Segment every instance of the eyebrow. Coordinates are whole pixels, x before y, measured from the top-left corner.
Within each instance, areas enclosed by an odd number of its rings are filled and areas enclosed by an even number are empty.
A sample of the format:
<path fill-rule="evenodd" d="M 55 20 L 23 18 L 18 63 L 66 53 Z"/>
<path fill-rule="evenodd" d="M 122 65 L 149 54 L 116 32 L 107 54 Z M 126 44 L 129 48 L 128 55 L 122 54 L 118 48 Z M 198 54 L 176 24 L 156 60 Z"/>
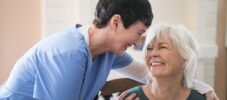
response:
<path fill-rule="evenodd" d="M 159 42 L 158 45 L 167 45 L 168 47 L 168 43 L 164 42 Z M 152 46 L 152 44 L 150 42 L 147 46 L 147 48 L 151 48 Z"/>
<path fill-rule="evenodd" d="M 166 43 L 162 42 L 160 43 L 159 44 L 159 45 L 163 45 L 164 44 L 169 45 Z"/>

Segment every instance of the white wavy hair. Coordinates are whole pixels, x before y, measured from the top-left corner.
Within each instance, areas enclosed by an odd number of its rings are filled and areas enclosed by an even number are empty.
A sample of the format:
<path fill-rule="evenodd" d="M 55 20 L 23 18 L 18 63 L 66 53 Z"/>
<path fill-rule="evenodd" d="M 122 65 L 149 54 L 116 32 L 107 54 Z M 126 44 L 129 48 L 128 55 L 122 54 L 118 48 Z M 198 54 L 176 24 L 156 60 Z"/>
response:
<path fill-rule="evenodd" d="M 182 81 L 183 86 L 186 87 L 190 88 L 192 87 L 192 83 L 195 76 L 195 72 L 197 65 L 198 58 L 199 52 L 200 51 L 199 46 L 197 42 L 189 31 L 182 25 L 176 25 L 163 23 L 161 24 L 157 24 L 153 26 L 152 25 L 150 30 L 149 28 L 143 49 L 144 55 L 149 44 L 153 42 L 154 39 L 159 39 L 162 37 L 169 37 L 172 41 L 173 45 L 175 46 L 181 57 L 183 57 L 184 60 L 185 58 L 185 66 L 184 73 Z M 149 75 L 149 72 L 148 71 L 148 76 L 150 79 Z"/>

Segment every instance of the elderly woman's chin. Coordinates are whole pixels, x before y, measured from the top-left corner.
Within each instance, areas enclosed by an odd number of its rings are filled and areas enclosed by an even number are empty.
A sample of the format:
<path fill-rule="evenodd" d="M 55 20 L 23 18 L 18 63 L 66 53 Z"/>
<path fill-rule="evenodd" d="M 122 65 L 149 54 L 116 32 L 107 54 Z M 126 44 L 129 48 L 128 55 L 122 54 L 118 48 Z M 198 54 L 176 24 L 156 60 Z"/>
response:
<path fill-rule="evenodd" d="M 149 73 L 151 73 L 149 74 L 153 77 L 169 77 L 172 76 L 170 77 L 177 75 L 175 74 L 179 74 L 182 72 L 179 70 L 175 70 L 167 69 L 164 67 L 162 68 L 151 68 Z"/>
<path fill-rule="evenodd" d="M 165 68 L 152 68 L 151 67 L 150 72 L 153 77 L 164 76 L 168 75 L 168 73 L 163 69 Z"/>

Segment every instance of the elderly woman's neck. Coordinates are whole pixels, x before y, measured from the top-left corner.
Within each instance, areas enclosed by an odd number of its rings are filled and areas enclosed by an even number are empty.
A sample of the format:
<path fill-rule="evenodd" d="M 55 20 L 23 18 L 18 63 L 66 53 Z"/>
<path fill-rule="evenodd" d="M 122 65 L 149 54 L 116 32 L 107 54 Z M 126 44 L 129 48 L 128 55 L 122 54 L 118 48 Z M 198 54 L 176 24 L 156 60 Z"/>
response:
<path fill-rule="evenodd" d="M 183 98 L 180 96 L 182 93 L 182 91 L 186 91 L 184 90 L 188 88 L 183 87 L 181 83 L 181 79 L 180 77 L 176 78 L 175 77 L 171 78 L 167 77 L 169 78 L 153 78 L 150 88 L 152 93 L 155 98 L 162 100 L 179 100 L 176 98 Z"/>

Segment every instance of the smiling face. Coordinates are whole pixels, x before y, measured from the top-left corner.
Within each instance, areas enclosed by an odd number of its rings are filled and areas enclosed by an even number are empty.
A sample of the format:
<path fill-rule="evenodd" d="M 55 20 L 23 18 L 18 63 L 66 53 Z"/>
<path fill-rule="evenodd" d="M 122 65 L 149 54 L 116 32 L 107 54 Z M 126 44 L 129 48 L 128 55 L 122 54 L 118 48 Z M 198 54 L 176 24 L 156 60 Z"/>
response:
<path fill-rule="evenodd" d="M 167 37 L 160 37 L 159 39 L 155 38 L 150 43 L 147 48 L 145 56 L 146 65 L 147 65 L 152 76 L 154 77 L 174 75 L 182 75 L 182 74 L 184 70 L 184 60 L 180 55 L 177 49 L 173 44 L 172 40 L 168 37 L 170 36 L 165 36 Z"/>
<path fill-rule="evenodd" d="M 139 40 L 140 38 L 141 40 L 141 35 L 144 34 L 147 29 L 147 27 L 141 22 L 139 21 L 135 23 L 130 26 L 126 30 L 126 27 L 125 29 L 122 23 L 119 23 L 117 27 L 118 27 L 115 34 L 114 38 L 112 42 L 113 42 L 112 51 L 113 52 L 117 55 L 122 55 L 124 51 L 126 51 L 129 46 L 130 48 L 130 46 L 138 44 Z"/>

